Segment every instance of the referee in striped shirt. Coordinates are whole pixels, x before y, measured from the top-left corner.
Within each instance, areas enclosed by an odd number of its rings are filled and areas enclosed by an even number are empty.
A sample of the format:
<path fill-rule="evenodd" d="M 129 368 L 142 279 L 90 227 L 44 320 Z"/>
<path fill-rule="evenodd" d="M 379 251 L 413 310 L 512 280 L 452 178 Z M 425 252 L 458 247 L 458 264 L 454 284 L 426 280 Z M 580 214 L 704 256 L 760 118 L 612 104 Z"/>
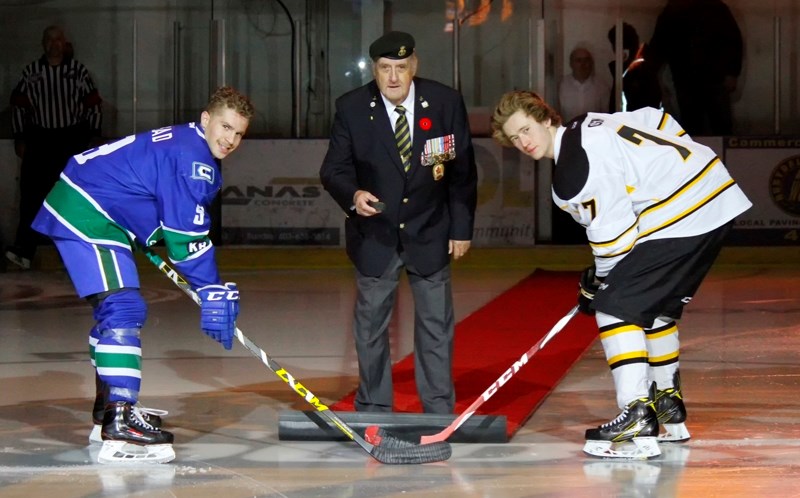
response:
<path fill-rule="evenodd" d="M 44 55 L 24 68 L 20 81 L 12 92 L 11 101 L 15 152 L 21 158 L 19 220 L 15 244 L 7 249 L 5 255 L 12 262 L 25 269 L 29 269 L 41 236 L 29 227 L 47 194 L 57 180 L 69 157 L 88 149 L 92 137 L 100 137 L 101 113 L 101 99 L 86 67 L 72 57 L 63 30 L 57 26 L 48 26 L 43 33 L 42 41 Z"/>

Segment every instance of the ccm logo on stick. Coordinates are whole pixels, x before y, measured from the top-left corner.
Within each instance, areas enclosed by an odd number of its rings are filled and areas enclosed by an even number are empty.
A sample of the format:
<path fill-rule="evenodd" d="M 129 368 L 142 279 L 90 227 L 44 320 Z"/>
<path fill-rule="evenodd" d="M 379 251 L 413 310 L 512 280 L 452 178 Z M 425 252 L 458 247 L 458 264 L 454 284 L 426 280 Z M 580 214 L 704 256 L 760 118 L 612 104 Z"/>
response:
<path fill-rule="evenodd" d="M 304 398 L 308 402 L 314 406 L 319 411 L 328 410 L 329 408 L 320 401 L 316 396 L 300 383 L 290 374 L 286 370 L 281 368 L 275 372 L 277 375 L 290 385 L 292 389 Z"/>
<path fill-rule="evenodd" d="M 489 387 L 482 395 L 485 401 L 487 400 L 517 372 L 527 363 L 529 357 L 527 352 L 522 355 L 518 361 L 515 361 L 513 365 L 504 372 L 502 376 Z"/>

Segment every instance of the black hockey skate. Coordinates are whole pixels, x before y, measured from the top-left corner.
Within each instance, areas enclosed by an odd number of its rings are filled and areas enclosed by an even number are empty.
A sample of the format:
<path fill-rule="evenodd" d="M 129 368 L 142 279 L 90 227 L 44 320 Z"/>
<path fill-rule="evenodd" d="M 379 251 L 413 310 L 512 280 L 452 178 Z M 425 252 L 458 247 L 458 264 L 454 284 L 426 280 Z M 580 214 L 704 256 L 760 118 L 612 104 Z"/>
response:
<path fill-rule="evenodd" d="M 133 462 L 150 463 L 165 463 L 175 459 L 175 454 L 172 447 L 174 438 L 173 434 L 167 431 L 163 431 L 153 426 L 146 421 L 139 410 L 129 402 L 118 401 L 106 405 L 101 432 L 103 447 L 98 456 L 99 463 Z"/>
<path fill-rule="evenodd" d="M 589 455 L 607 458 L 646 459 L 661 455 L 657 439 L 659 428 L 658 420 L 655 408 L 655 384 L 651 388 L 649 397 L 636 399 L 628 404 L 617 418 L 596 428 L 586 430 L 586 441 L 583 451 Z"/>
<path fill-rule="evenodd" d="M 665 433 L 658 436 L 659 441 L 668 442 L 684 442 L 690 439 L 690 434 L 685 425 L 687 414 L 682 396 L 680 384 L 680 377 L 677 371 L 673 377 L 673 387 L 657 391 L 655 405 L 659 423 L 664 425 Z"/>
<path fill-rule="evenodd" d="M 105 409 L 105 400 L 108 394 L 108 389 L 106 384 L 99 379 L 96 374 L 96 396 L 92 410 L 93 426 L 89 436 L 90 443 L 102 443 L 103 441 L 101 434 Z M 133 407 L 148 424 L 158 429 L 162 428 L 162 421 L 161 417 L 167 415 L 169 411 L 145 407 L 137 402 Z"/>

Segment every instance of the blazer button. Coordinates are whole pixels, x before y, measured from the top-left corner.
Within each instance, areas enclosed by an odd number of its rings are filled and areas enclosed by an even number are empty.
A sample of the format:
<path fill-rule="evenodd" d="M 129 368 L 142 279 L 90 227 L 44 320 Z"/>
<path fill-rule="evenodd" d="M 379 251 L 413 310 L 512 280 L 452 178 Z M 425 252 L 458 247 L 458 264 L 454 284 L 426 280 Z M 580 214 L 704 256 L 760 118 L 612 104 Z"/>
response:
<path fill-rule="evenodd" d="M 400 229 L 404 229 L 405 225 L 405 223 L 400 223 L 399 227 Z"/>
<path fill-rule="evenodd" d="M 409 199 L 406 197 L 407 198 L 403 198 L 402 202 L 404 203 L 408 203 Z"/>

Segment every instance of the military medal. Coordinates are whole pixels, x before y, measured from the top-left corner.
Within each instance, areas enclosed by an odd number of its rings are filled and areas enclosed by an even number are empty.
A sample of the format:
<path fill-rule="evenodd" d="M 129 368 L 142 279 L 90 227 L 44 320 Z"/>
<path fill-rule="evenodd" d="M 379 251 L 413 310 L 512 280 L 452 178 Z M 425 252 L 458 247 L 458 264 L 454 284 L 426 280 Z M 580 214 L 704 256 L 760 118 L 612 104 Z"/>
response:
<path fill-rule="evenodd" d="M 422 165 L 427 166 L 441 165 L 443 163 L 456 158 L 454 134 L 428 139 L 425 143 L 421 157 L 421 161 Z M 443 173 L 443 165 L 442 170 Z"/>
<path fill-rule="evenodd" d="M 432 172 L 434 180 L 437 181 L 441 180 L 444 176 L 444 172 L 445 170 L 444 165 L 443 163 L 439 163 L 435 165 L 434 165 L 432 169 Z"/>

